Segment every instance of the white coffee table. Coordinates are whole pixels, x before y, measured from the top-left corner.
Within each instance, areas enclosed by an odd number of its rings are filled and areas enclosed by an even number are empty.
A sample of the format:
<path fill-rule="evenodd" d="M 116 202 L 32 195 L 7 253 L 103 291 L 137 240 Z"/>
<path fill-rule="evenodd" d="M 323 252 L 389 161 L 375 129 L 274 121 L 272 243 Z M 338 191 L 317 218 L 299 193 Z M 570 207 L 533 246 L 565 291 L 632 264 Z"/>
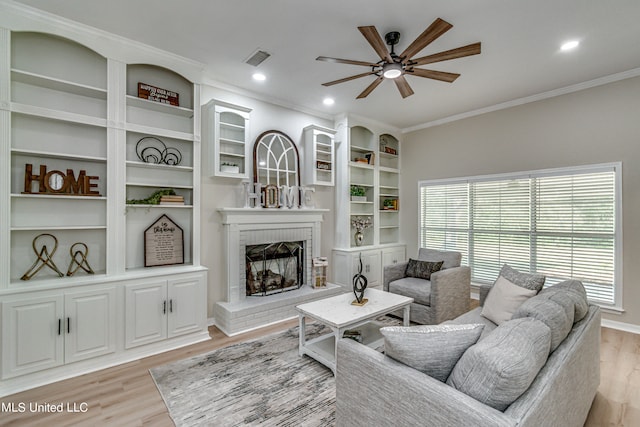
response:
<path fill-rule="evenodd" d="M 358 328 L 362 335 L 362 344 L 375 348 L 383 343 L 382 336 L 379 331 L 381 325 L 373 320 L 382 315 L 403 309 L 403 322 L 404 326 L 409 326 L 410 305 L 413 301 L 413 298 L 374 289 L 366 289 L 364 297 L 368 299 L 367 304 L 360 306 L 350 304 L 355 300 L 354 293 L 347 293 L 295 306 L 299 313 L 299 355 L 308 355 L 331 369 L 335 376 L 336 370 L 336 356 L 338 338 L 342 337 L 345 330 Z M 309 317 L 329 327 L 332 332 L 307 341 L 305 334 L 306 318 Z"/>

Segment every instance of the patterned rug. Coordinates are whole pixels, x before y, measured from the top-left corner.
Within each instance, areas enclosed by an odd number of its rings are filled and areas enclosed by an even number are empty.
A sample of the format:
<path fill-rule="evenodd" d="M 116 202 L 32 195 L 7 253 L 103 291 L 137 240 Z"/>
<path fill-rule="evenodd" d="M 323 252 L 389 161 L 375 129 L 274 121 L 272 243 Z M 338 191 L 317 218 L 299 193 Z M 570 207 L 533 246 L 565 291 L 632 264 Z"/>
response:
<path fill-rule="evenodd" d="M 335 379 L 330 369 L 307 356 L 298 357 L 298 327 L 282 332 L 251 341 L 234 345 L 152 369 L 151 374 L 176 426 L 239 426 L 252 425 L 275 426 L 333 426 L 335 419 Z M 328 328 L 315 324 L 307 324 L 307 337 L 328 332 Z M 385 317 L 383 323 L 400 324 L 397 319 Z"/>

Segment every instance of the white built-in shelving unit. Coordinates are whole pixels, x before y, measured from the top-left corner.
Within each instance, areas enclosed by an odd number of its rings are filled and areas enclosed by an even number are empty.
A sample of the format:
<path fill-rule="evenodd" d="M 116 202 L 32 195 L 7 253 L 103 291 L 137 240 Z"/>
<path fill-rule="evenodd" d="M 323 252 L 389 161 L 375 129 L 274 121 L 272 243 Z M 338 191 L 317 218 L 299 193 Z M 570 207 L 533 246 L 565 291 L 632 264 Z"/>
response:
<path fill-rule="evenodd" d="M 400 144 L 399 131 L 378 123 L 363 119 L 345 116 L 336 121 L 339 163 L 336 172 L 336 246 L 333 251 L 334 281 L 344 286 L 350 286 L 352 277 L 359 269 L 362 259 L 362 273 L 368 278 L 369 286 L 380 287 L 382 278 L 382 267 L 405 260 L 405 246 L 400 240 L 400 203 L 399 199 L 400 167 Z M 364 238 L 361 245 L 357 244 L 352 220 L 357 218 L 369 219 L 372 225 L 364 231 Z M 363 195 L 352 196 L 352 187 L 360 190 L 355 192 Z"/>
<path fill-rule="evenodd" d="M 0 28 L 0 56 L 9 60 L 0 62 L 0 297 L 2 342 L 0 395 L 140 357 L 208 338 L 206 323 L 206 269 L 200 266 L 199 252 L 200 196 L 200 86 L 168 68 L 106 57 L 77 41 L 51 34 Z M 144 231 L 162 215 L 167 215 L 184 230 L 184 264 L 144 268 Z M 41 167 L 60 172 L 48 181 L 53 189 L 55 179 L 72 172 L 77 179 L 81 171 L 91 178 L 95 195 L 39 193 L 37 178 L 30 188 L 25 188 L 25 165 L 32 164 L 32 175 L 40 175 Z M 143 138 L 155 138 L 180 153 L 179 164 L 155 164 L 142 161 L 136 153 L 136 143 Z M 179 107 L 138 98 L 137 84 L 141 82 L 179 93 Z M 129 205 L 126 200 L 146 198 L 156 190 L 169 188 L 184 197 L 185 205 Z M 72 259 L 71 248 L 79 241 L 87 246 L 86 258 L 95 275 L 80 270 L 72 276 L 65 275 Z M 37 259 L 42 243 L 64 277 L 60 277 L 46 266 L 28 280 L 20 280 Z M 55 236 L 55 241 L 48 236 L 34 242 L 41 233 Z"/>

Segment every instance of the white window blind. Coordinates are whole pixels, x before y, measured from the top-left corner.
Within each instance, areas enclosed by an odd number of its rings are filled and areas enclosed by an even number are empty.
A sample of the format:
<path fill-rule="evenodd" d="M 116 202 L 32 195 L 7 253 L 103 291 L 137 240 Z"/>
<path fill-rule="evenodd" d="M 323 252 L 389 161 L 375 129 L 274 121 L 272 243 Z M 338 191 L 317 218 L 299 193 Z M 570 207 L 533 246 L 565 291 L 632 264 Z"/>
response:
<path fill-rule="evenodd" d="M 491 283 L 496 279 L 503 264 L 507 263 L 518 270 L 542 273 L 547 277 L 546 286 L 571 278 L 583 281 L 590 299 L 606 305 L 619 305 L 619 268 L 616 263 L 620 258 L 618 241 L 620 236 L 618 183 L 621 164 L 608 164 L 580 168 L 549 170 L 503 175 L 420 182 L 420 246 L 438 249 L 455 250 L 463 253 L 463 263 L 471 267 L 473 281 L 479 283 Z"/>

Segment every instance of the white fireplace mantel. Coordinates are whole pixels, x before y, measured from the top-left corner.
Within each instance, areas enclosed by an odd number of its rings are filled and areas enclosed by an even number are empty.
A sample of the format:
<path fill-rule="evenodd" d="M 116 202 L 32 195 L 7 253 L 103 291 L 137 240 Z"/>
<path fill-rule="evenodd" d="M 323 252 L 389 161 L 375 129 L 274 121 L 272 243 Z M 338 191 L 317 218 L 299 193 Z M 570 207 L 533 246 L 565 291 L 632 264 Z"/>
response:
<path fill-rule="evenodd" d="M 305 277 L 309 276 L 306 281 L 310 284 L 310 258 L 320 256 L 321 248 L 321 224 L 323 220 L 323 214 L 330 211 L 326 209 L 291 209 L 283 208 L 279 209 L 259 208 L 219 208 L 224 230 L 224 245 L 227 293 L 226 300 L 230 303 L 240 302 L 245 298 L 244 269 L 244 245 L 248 235 L 259 236 L 262 231 L 269 230 L 268 234 L 276 230 L 285 235 L 293 230 L 308 230 L 308 239 L 305 251 L 309 260 Z M 270 243 L 265 241 L 253 243 Z"/>
<path fill-rule="evenodd" d="M 277 208 L 219 208 L 218 210 L 222 217 L 222 223 L 226 225 L 235 224 L 254 224 L 285 223 L 292 222 L 296 223 L 303 222 L 322 222 L 323 218 L 323 213 L 329 212 L 329 209 L 299 209 Z"/>

